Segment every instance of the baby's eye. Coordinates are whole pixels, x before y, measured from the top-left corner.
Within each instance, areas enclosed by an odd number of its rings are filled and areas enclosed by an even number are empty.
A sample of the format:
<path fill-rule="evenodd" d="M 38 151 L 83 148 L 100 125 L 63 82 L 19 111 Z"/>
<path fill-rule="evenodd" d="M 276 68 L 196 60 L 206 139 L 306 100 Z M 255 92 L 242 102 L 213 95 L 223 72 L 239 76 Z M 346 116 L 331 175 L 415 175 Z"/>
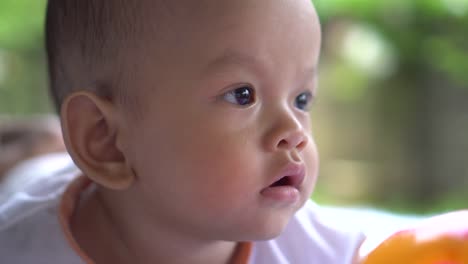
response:
<path fill-rule="evenodd" d="M 223 99 L 230 103 L 235 104 L 242 106 L 247 106 L 252 104 L 255 102 L 255 98 L 254 91 L 253 89 L 247 86 L 244 86 L 239 88 L 232 90 L 228 92 L 223 95 Z"/>
<path fill-rule="evenodd" d="M 313 97 L 311 93 L 309 92 L 305 92 L 300 94 L 295 98 L 295 102 L 294 103 L 297 108 L 304 111 L 308 111 Z"/>

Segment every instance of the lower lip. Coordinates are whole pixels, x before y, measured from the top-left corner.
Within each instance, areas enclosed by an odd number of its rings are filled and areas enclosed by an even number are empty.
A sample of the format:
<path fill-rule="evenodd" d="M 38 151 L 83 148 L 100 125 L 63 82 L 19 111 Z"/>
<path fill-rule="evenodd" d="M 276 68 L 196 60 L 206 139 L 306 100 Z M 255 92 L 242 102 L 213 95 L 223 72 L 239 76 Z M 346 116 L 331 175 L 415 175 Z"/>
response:
<path fill-rule="evenodd" d="M 293 204 L 297 203 L 300 199 L 300 193 L 298 189 L 291 186 L 279 186 L 275 187 L 269 187 L 261 191 L 261 194 L 265 197 L 272 200 L 283 203 L 292 204 Z"/>

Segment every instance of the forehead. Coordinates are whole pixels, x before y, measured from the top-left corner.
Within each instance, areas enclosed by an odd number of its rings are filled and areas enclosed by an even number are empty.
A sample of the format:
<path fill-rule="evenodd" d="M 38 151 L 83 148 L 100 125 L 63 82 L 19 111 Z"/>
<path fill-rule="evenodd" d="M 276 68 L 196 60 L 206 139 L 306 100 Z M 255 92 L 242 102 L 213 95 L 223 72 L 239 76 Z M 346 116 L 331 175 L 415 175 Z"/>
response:
<path fill-rule="evenodd" d="M 133 57 L 132 72 L 132 80 L 140 82 L 138 86 L 146 87 L 143 94 L 147 97 L 148 92 L 156 92 L 155 96 L 160 96 L 166 89 L 159 89 L 157 83 L 164 82 L 164 87 L 186 86 L 188 90 L 195 81 L 213 75 L 235 78 L 241 74 L 235 76 L 223 74 L 241 71 L 270 77 L 279 73 L 286 75 L 284 71 L 297 72 L 297 76 L 291 78 L 313 73 L 319 56 L 321 38 L 319 21 L 310 0 L 238 0 L 234 1 L 216 0 L 193 1 L 189 0 L 167 1 L 163 9 L 158 11 L 159 17 L 147 17 L 147 23 L 154 23 L 154 30 L 138 41 L 143 42 L 137 58 Z M 189 82 L 181 84 L 182 80 Z"/>
<path fill-rule="evenodd" d="M 159 15 L 146 17 L 146 26 L 150 25 L 153 29 L 139 39 L 141 46 L 126 66 L 131 72 L 131 83 L 133 93 L 138 97 L 138 102 L 146 106 L 155 98 L 162 98 L 169 94 L 191 91 L 195 93 L 199 87 L 205 86 L 207 80 L 214 86 L 222 86 L 231 82 L 248 81 L 249 77 L 258 77 L 269 84 L 278 81 L 277 85 L 287 87 L 292 83 L 285 83 L 295 79 L 302 80 L 314 74 L 319 55 L 321 38 L 319 21 L 310 0 L 202 0 L 198 1 L 186 0 L 175 0 L 171 1 L 160 1 Z M 184 98 L 192 95 L 186 94 Z"/>
<path fill-rule="evenodd" d="M 211 33 L 218 31 L 224 32 L 234 29 L 239 26 L 246 25 L 253 31 L 260 29 L 266 25 L 270 25 L 289 27 L 293 27 L 300 24 L 305 24 L 318 26 L 318 22 L 314 8 L 310 0 L 224 0 L 202 0 L 198 1 L 184 0 L 174 0 L 163 6 L 161 10 L 170 21 L 170 23 L 174 28 L 200 31 L 211 31 Z"/>
<path fill-rule="evenodd" d="M 274 53 L 285 52 L 284 44 L 288 45 L 288 56 L 299 57 L 314 49 L 318 51 L 320 44 L 320 25 L 313 6 L 309 0 L 238 0 L 234 1 L 216 0 L 193 1 L 185 0 L 175 1 L 168 1 L 161 12 L 160 17 L 164 22 L 159 23 L 157 34 L 164 35 L 159 37 L 158 43 L 149 41 L 148 45 L 155 46 L 164 45 L 159 51 L 163 54 L 158 54 L 161 59 L 168 56 L 172 59 L 177 55 L 181 59 L 185 58 L 193 61 L 194 57 L 203 57 L 210 60 L 217 60 L 220 55 L 235 60 L 246 58 L 252 55 L 260 59 L 266 56 L 265 52 L 278 50 Z M 311 57 L 315 57 L 319 54 L 310 54 Z M 232 56 L 241 52 L 240 56 Z"/>

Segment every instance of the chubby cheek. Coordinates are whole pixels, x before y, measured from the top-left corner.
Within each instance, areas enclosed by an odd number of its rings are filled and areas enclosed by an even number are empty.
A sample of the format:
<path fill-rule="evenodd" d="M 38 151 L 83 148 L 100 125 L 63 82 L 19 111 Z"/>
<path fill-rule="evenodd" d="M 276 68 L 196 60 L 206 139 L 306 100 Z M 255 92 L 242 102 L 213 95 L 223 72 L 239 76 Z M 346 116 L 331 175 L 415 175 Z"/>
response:
<path fill-rule="evenodd" d="M 215 213 L 226 208 L 226 204 L 230 204 L 231 208 L 253 199 L 256 194 L 262 175 L 261 167 L 262 161 L 258 148 L 252 141 L 252 133 L 248 139 L 247 132 L 239 131 L 234 132 L 225 130 L 225 126 L 209 124 L 201 122 L 197 124 L 186 122 L 184 128 L 168 131 L 158 130 L 151 133 L 147 130 L 139 138 L 141 149 L 136 153 L 135 163 L 142 185 L 153 185 L 158 191 L 158 196 L 169 199 L 177 200 L 178 205 L 189 210 L 199 210 L 208 209 L 207 211 Z"/>
<path fill-rule="evenodd" d="M 319 156 L 316 145 L 313 139 L 311 139 L 308 144 L 307 147 L 303 150 L 303 154 L 304 162 L 307 168 L 307 177 L 304 183 L 304 192 L 306 195 L 306 199 L 310 198 L 315 187 L 319 172 Z"/>
<path fill-rule="evenodd" d="M 205 140 L 210 141 L 205 143 L 201 140 L 184 149 L 180 156 L 181 166 L 186 174 L 187 192 L 195 196 L 203 203 L 213 209 L 220 208 L 218 209 L 226 208 L 227 203 L 234 207 L 237 204 L 241 204 L 243 200 L 253 199 L 259 189 L 262 175 L 262 159 L 257 150 L 251 144 L 247 144 L 246 140 L 240 141 L 234 137 L 225 134 L 224 136 L 219 136 L 213 135 Z"/>

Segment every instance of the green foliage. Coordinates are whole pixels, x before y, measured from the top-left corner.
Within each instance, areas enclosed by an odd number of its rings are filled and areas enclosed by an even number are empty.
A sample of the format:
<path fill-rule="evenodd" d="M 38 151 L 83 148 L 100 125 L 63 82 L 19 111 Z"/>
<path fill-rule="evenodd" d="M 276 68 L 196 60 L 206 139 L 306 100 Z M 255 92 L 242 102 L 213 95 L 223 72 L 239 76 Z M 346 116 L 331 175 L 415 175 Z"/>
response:
<path fill-rule="evenodd" d="M 373 145 L 372 152 L 364 162 L 375 163 L 381 172 L 371 176 L 378 178 L 377 191 L 370 200 L 370 204 L 404 211 L 423 212 L 454 209 L 466 207 L 466 194 L 456 186 L 464 186 L 468 168 L 462 157 L 466 157 L 468 142 L 465 135 L 457 136 L 459 130 L 466 131 L 468 87 L 468 0 L 313 0 L 324 26 L 324 49 L 321 79 L 323 89 L 333 103 L 333 110 L 337 105 L 347 109 L 358 109 L 364 105 L 372 105 L 365 110 L 374 116 L 364 120 L 358 111 L 348 113 L 340 112 L 327 118 L 336 119 L 336 128 L 345 132 L 333 134 L 335 153 L 350 153 L 345 159 L 351 160 L 363 155 L 363 151 L 354 147 L 349 142 L 364 140 L 359 137 L 351 137 L 351 131 L 368 130 L 374 138 L 367 138 L 363 141 Z M 376 77 L 371 73 L 377 68 L 381 67 L 385 60 L 393 62 L 395 67 L 388 67 L 386 73 Z M 371 64 L 362 66 L 375 51 L 370 42 L 380 47 L 380 55 L 374 58 Z M 347 118 L 353 120 L 353 126 L 345 126 Z M 341 119 L 339 115 L 345 115 L 346 119 Z M 322 164 L 328 162 L 322 158 Z M 352 45 L 347 44 L 352 39 Z"/>
<path fill-rule="evenodd" d="M 468 38 L 465 33 L 468 26 L 468 0 L 388 0 L 384 1 L 366 0 L 315 0 L 314 2 L 325 25 L 331 21 L 338 19 L 346 19 L 352 23 L 371 24 L 388 44 L 393 47 L 399 60 L 400 65 L 398 74 L 405 74 L 408 70 L 407 66 L 414 69 L 418 68 L 423 70 L 430 67 L 441 72 L 462 88 L 468 87 L 468 76 L 466 72 L 468 65 Z"/>
<path fill-rule="evenodd" d="M 326 18 L 347 15 L 364 19 L 368 19 L 374 17 L 385 17 L 385 13 L 387 15 L 394 16 L 400 14 L 420 13 L 432 17 L 441 17 L 458 15 L 455 9 L 460 8 L 462 9 L 468 6 L 464 0 L 385 0 L 381 1 L 369 0 L 313 0 L 312 2 L 314 3 L 321 17 Z"/>
<path fill-rule="evenodd" d="M 42 33 L 46 0 L 2 0 L 0 3 L 0 48 L 5 49 L 26 51 L 32 48 L 40 47 L 42 45 L 37 45 L 42 39 Z"/>
<path fill-rule="evenodd" d="M 44 64 L 43 39 L 43 27 L 44 21 L 46 0 L 2 0 L 0 3 L 0 113 L 23 114 L 46 111 L 50 110 L 46 86 L 46 77 Z"/>

